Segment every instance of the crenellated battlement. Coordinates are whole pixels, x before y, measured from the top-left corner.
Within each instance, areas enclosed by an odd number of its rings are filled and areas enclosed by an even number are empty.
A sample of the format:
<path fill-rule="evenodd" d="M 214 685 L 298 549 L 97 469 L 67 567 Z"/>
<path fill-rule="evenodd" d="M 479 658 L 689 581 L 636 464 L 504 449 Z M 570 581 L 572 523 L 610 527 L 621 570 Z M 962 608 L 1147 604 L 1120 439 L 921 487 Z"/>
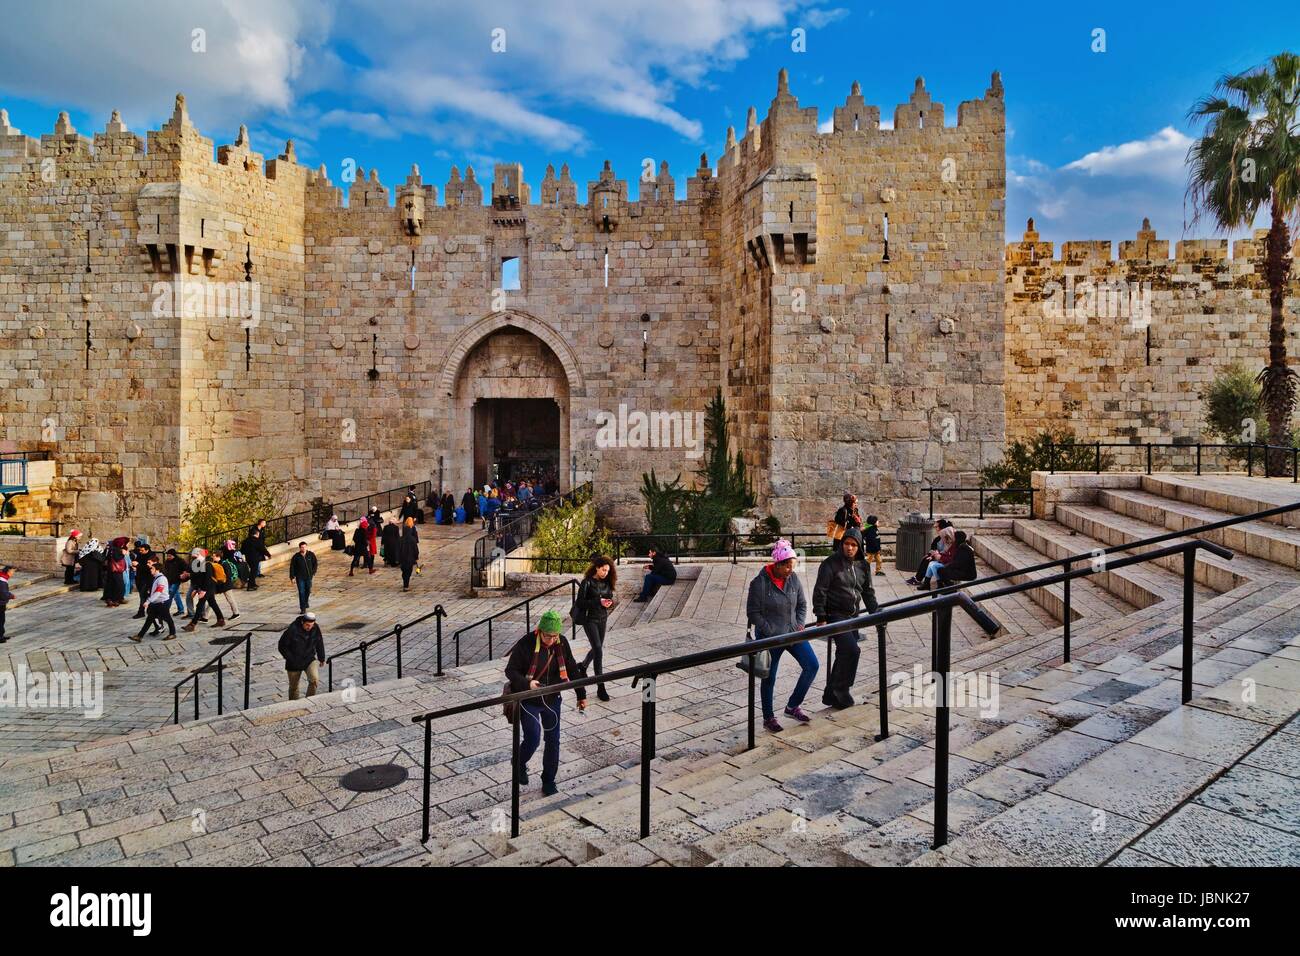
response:
<path fill-rule="evenodd" d="M 1061 242 L 1058 256 L 1054 243 L 1042 241 L 1031 217 L 1020 242 L 1006 244 L 1006 263 L 1009 274 L 1034 269 L 1081 266 L 1096 270 L 1123 270 L 1138 266 L 1167 269 L 1176 265 L 1194 266 L 1198 268 L 1215 267 L 1237 271 L 1255 268 L 1263 255 L 1267 229 L 1257 229 L 1251 238 L 1241 238 L 1231 241 L 1225 238 L 1179 240 L 1174 245 L 1174 255 L 1170 257 L 1170 240 L 1158 238 L 1148 219 L 1144 219 L 1135 239 L 1120 241 L 1118 259 L 1114 255 L 1114 243 L 1109 240 L 1074 240 Z M 1292 248 L 1292 257 L 1300 256 L 1300 240 Z"/>

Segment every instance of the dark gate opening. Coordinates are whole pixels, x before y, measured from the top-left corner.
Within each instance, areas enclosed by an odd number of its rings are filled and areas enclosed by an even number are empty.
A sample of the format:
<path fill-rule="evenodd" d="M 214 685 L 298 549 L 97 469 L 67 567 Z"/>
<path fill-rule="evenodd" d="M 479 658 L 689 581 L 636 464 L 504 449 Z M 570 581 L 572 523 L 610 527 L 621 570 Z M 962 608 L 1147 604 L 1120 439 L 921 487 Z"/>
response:
<path fill-rule="evenodd" d="M 479 487 L 494 480 L 516 482 L 524 478 L 546 482 L 559 479 L 560 437 L 560 407 L 554 399 L 479 399 L 473 407 L 474 465 L 474 484 Z"/>

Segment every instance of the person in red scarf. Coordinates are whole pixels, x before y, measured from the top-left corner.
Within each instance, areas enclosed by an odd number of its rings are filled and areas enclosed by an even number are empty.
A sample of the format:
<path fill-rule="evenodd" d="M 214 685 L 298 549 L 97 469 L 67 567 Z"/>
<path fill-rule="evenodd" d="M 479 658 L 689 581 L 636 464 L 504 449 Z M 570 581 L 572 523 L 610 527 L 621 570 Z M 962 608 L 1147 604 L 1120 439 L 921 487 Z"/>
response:
<path fill-rule="evenodd" d="M 756 639 L 794 632 L 804 628 L 807 614 L 807 602 L 802 583 L 795 571 L 796 554 L 788 541 L 783 539 L 776 542 L 772 555 L 772 562 L 764 567 L 750 584 L 747 601 L 747 619 Z M 818 672 L 819 662 L 809 643 L 805 641 L 771 652 L 769 673 L 761 682 L 760 690 L 765 729 L 776 734 L 784 728 L 775 718 L 773 700 L 778 665 L 782 654 L 787 650 L 801 668 L 801 673 L 784 710 L 785 715 L 801 723 L 806 723 L 811 719 L 802 709 L 801 705 Z"/>
<path fill-rule="evenodd" d="M 556 610 L 548 610 L 542 616 L 535 631 L 526 634 L 512 647 L 505 670 L 512 693 L 563 683 L 586 675 L 576 662 L 568 641 L 563 634 L 565 622 Z M 543 795 L 559 793 L 555 781 L 559 763 L 561 694 L 555 693 L 523 701 L 519 718 L 522 734 L 519 765 L 515 769 L 520 784 L 528 784 L 527 764 L 544 738 L 542 774 Z M 586 688 L 578 687 L 575 691 L 580 712 L 586 709 Z"/>

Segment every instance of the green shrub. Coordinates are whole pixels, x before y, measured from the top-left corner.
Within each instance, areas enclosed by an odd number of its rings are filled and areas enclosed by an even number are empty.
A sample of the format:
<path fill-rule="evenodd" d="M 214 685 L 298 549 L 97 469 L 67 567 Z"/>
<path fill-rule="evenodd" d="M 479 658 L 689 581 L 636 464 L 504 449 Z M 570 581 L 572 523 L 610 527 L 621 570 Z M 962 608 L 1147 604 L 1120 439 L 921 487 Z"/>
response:
<path fill-rule="evenodd" d="M 245 529 L 260 518 L 272 519 L 281 515 L 286 507 L 287 493 L 282 484 L 274 482 L 255 465 L 251 472 L 224 485 L 204 486 L 194 493 L 182 509 L 178 539 L 184 549 L 199 546 L 211 535 Z M 268 523 L 267 546 L 278 543 L 273 532 L 274 523 Z"/>
<path fill-rule="evenodd" d="M 613 544 L 608 532 L 597 523 L 595 507 L 589 495 L 584 495 L 574 502 L 563 502 L 540 512 L 530 543 L 534 558 L 571 559 L 562 566 L 565 572 L 583 571 L 577 564 L 594 554 L 612 555 Z"/>
<path fill-rule="evenodd" d="M 980 474 L 980 483 L 987 487 L 1008 487 L 1029 488 L 1033 471 L 1094 471 L 1097 466 L 1096 445 L 1079 443 L 1072 431 L 1065 429 L 1046 429 L 1026 441 L 1017 441 L 1008 445 L 1002 461 L 985 467 Z M 1030 497 L 1027 492 L 1009 492 L 997 494 L 985 500 L 992 508 L 1004 504 L 1027 504 Z M 1113 456 L 1103 451 L 1100 463 L 1101 470 L 1105 472 L 1113 463 Z"/>

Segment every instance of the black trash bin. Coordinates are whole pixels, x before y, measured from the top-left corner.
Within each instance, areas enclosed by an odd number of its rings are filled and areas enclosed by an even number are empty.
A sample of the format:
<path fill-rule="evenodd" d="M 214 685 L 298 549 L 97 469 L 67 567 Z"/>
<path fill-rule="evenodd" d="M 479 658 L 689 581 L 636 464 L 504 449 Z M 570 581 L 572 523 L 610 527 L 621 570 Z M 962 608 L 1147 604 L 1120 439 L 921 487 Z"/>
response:
<path fill-rule="evenodd" d="M 929 546 L 931 521 L 914 511 L 899 521 L 895 540 L 895 566 L 897 570 L 913 573 L 918 569 Z"/>

